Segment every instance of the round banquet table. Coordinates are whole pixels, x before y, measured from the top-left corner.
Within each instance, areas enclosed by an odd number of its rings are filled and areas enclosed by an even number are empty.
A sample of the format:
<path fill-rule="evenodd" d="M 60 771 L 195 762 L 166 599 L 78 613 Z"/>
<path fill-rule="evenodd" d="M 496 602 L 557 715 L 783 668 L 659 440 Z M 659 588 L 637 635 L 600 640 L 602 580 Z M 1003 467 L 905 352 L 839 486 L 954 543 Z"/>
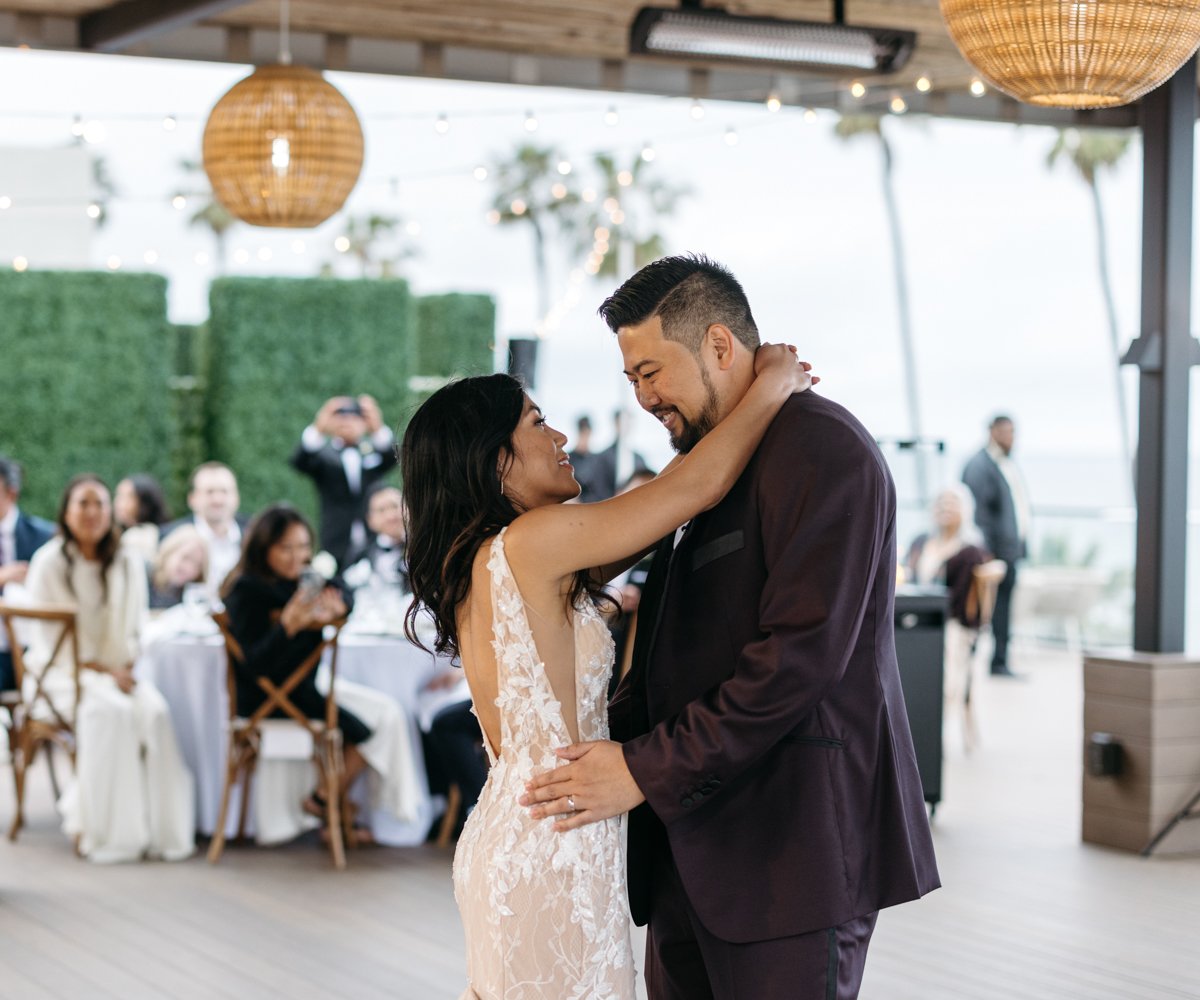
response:
<path fill-rule="evenodd" d="M 226 663 L 223 643 L 209 622 L 174 614 L 150 625 L 143 650 L 134 670 L 139 678 L 154 683 L 168 704 L 180 750 L 195 779 L 197 829 L 210 836 L 216 827 L 223 785 L 227 745 L 228 702 L 225 673 Z M 369 824 L 377 842 L 399 847 L 423 843 L 440 804 L 431 798 L 426 777 L 418 720 L 421 690 L 444 665 L 441 659 L 398 636 L 356 634 L 345 630 L 338 641 L 338 682 L 351 681 L 395 698 L 406 721 L 411 757 L 405 780 L 412 782 L 416 794 L 405 796 L 410 803 L 409 815 L 397 816 L 381 810 L 369 810 Z M 300 802 L 313 787 L 312 764 L 306 760 L 260 759 L 255 770 L 247 828 L 260 842 L 279 843 L 315 826 L 317 821 L 300 810 Z M 226 834 L 232 837 L 237 832 L 240 789 L 233 790 Z M 361 803 L 367 790 L 358 786 L 351 795 Z M 327 690 L 327 663 L 317 684 Z"/>

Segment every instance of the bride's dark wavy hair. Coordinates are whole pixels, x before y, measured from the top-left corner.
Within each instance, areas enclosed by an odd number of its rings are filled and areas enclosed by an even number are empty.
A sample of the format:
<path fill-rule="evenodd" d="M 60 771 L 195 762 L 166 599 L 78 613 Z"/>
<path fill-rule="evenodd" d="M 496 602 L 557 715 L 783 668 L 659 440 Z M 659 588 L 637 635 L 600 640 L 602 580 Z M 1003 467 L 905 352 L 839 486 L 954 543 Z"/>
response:
<path fill-rule="evenodd" d="M 504 373 L 458 379 L 434 393 L 412 416 L 401 444 L 400 460 L 407 514 L 407 559 L 414 600 L 404 620 L 407 638 L 424 648 L 416 633 L 415 622 L 422 609 L 428 609 L 436 625 L 435 652 L 458 654 L 457 611 L 470 592 L 473 565 L 480 546 L 524 512 L 502 493 L 502 481 L 513 461 L 513 436 L 524 410 L 525 391 L 520 381 Z M 577 572 L 570 596 L 573 606 L 584 594 L 601 601 L 607 598 L 587 572 Z"/>

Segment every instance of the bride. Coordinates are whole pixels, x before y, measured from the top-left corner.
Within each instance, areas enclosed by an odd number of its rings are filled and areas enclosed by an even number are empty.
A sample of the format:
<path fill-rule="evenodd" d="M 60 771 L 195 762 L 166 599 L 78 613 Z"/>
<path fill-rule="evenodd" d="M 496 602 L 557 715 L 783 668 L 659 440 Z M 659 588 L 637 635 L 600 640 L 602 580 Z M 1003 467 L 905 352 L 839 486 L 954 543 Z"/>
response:
<path fill-rule="evenodd" d="M 409 564 L 414 600 L 406 625 L 414 642 L 416 615 L 426 608 L 437 627 L 436 650 L 460 656 L 492 766 L 486 786 L 459 839 L 454 868 L 455 893 L 465 929 L 469 986 L 461 1000 L 632 1000 L 636 994 L 619 818 L 557 834 L 552 819 L 535 820 L 517 802 L 533 772 L 556 767 L 555 749 L 573 742 L 607 739 L 606 693 L 613 662 L 613 645 L 597 606 L 604 584 L 665 535 L 718 502 L 737 480 L 776 413 L 791 393 L 806 389 L 812 382 L 788 345 L 767 345 L 757 351 L 753 387 L 725 420 L 652 482 L 600 504 L 565 504 L 580 493 L 565 452 L 566 437 L 551 427 L 517 380 L 502 374 L 463 379 L 436 391 L 415 413 L 405 434 L 400 457 L 409 515 Z"/>

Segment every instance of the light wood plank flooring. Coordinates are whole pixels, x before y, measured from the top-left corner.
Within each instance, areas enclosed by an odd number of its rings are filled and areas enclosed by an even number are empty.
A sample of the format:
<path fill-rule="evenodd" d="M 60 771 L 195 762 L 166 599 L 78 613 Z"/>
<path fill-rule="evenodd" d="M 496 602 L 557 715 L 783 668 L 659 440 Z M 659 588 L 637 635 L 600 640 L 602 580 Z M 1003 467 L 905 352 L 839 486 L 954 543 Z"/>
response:
<path fill-rule="evenodd" d="M 102 867 L 78 861 L 56 827 L 43 766 L 39 766 L 31 796 L 30 825 L 16 846 L 0 840 L 0 998 L 107 998 L 295 998 L 438 1000 L 457 997 L 463 985 L 462 936 L 449 883 L 450 855 L 435 849 L 368 849 L 352 853 L 348 870 L 337 874 L 314 841 L 273 849 L 232 847 L 216 869 L 198 857 L 186 863 Z M 955 725 L 948 724 L 944 796 L 934 824 L 944 888 L 920 902 L 883 912 L 875 935 L 862 995 L 865 1000 L 1171 1000 L 1200 997 L 1200 858 L 1143 859 L 1078 843 L 1081 665 L 1067 654 L 1024 649 L 1015 666 L 1028 674 L 1025 682 L 984 680 L 980 688 L 981 746 L 965 758 Z M 0 822 L 6 827 L 12 808 L 8 778 L 0 778 Z"/>

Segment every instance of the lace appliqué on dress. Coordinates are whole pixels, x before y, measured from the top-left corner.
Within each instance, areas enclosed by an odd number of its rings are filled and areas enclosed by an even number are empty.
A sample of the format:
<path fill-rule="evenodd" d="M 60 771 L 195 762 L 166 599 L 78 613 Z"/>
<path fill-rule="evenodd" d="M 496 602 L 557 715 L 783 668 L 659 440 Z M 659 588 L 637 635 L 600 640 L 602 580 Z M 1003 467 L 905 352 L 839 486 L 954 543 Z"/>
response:
<path fill-rule="evenodd" d="M 498 671 L 502 755 L 493 762 L 488 781 L 458 843 L 454 871 L 455 892 L 466 933 L 470 986 L 463 1000 L 633 1000 L 635 993 L 620 821 L 615 818 L 564 833 L 555 833 L 551 820 L 533 821 L 517 801 L 532 773 L 557 766 L 554 748 L 571 742 L 561 708 L 547 678 L 526 616 L 524 603 L 505 556 L 502 531 L 492 542 L 489 563 L 493 617 L 493 643 Z M 614 658 L 612 642 L 604 622 L 589 600 L 573 611 L 576 692 L 581 741 L 607 740 L 607 689 Z"/>

